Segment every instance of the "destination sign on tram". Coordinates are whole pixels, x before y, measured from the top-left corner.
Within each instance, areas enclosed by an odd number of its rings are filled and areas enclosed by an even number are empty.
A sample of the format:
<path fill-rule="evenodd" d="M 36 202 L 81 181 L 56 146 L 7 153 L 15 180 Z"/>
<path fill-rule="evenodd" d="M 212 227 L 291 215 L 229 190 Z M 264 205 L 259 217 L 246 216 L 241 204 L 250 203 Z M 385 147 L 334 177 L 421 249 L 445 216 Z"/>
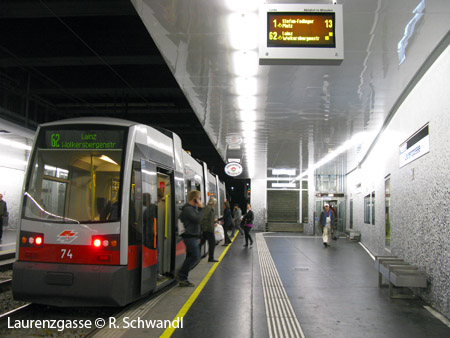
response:
<path fill-rule="evenodd" d="M 124 134 L 122 130 L 63 130 L 45 130 L 45 147 L 52 149 L 122 149 L 123 147 Z"/>

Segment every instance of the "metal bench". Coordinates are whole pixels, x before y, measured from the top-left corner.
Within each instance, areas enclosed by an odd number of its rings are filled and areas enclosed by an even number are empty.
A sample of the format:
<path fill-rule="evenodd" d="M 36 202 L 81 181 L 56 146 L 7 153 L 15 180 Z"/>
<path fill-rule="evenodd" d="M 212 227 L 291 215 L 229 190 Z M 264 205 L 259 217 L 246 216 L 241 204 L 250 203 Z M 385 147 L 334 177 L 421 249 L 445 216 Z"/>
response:
<path fill-rule="evenodd" d="M 427 281 L 425 272 L 421 271 L 417 266 L 413 266 L 404 261 L 404 260 L 394 256 L 376 256 L 376 261 L 375 265 L 378 271 L 378 281 L 379 287 L 387 286 L 389 285 L 389 293 L 391 298 L 395 298 L 412 299 L 417 298 L 419 287 L 423 288 L 427 287 Z M 404 287 L 411 288 L 413 292 L 413 295 L 394 293 L 394 287 Z M 383 276 L 388 282 L 390 284 L 383 284 Z"/>
<path fill-rule="evenodd" d="M 391 298 L 415 299 L 418 295 L 418 288 L 427 288 L 427 280 L 426 273 L 422 271 L 416 266 L 407 265 L 405 266 L 398 266 L 392 265 L 389 269 L 389 293 Z M 405 287 L 409 288 L 413 291 L 413 295 L 401 294 L 394 294 L 394 287 Z"/>
<path fill-rule="evenodd" d="M 401 264 L 407 264 L 404 260 L 399 258 L 395 256 L 375 256 L 375 266 L 378 272 L 378 286 L 381 287 L 388 286 L 388 283 L 387 284 L 383 284 L 383 277 L 388 281 L 389 281 L 389 265 L 394 264 L 398 265 Z"/>

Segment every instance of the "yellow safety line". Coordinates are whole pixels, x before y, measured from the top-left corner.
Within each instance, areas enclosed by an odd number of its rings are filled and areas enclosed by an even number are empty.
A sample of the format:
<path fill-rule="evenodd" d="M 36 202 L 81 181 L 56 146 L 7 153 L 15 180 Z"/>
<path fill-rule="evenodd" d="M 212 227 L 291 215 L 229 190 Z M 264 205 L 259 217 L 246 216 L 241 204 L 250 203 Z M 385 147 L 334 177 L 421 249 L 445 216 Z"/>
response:
<path fill-rule="evenodd" d="M 0 250 L 0 251 L 2 254 L 5 253 L 11 253 L 17 251 L 14 249 L 11 249 L 7 250 Z M 15 243 L 14 244 L 15 246 Z"/>
<path fill-rule="evenodd" d="M 219 262 L 215 262 L 207 274 L 203 279 L 180 310 L 173 320 L 172 323 L 177 320 L 180 322 L 181 318 L 183 318 L 186 314 L 201 292 L 223 258 L 228 250 L 230 246 L 227 246 L 219 258 Z M 172 335 L 176 328 L 172 327 L 168 327 L 159 338 L 168 338 Z M 232 243 L 237 236 L 239 229 L 233 238 Z"/>

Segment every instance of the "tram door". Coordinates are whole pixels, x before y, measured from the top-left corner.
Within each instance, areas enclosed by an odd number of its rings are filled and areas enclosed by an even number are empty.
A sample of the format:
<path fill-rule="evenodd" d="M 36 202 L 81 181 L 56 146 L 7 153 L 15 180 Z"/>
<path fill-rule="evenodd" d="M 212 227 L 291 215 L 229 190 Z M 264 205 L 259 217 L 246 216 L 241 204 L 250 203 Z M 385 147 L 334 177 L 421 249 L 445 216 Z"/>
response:
<path fill-rule="evenodd" d="M 172 190 L 170 177 L 167 173 L 159 172 L 163 170 L 158 170 L 157 177 L 158 202 L 157 205 L 157 234 L 158 256 L 158 272 L 159 278 L 171 273 L 171 269 L 172 247 L 171 248 L 173 234 L 172 227 L 172 201 L 171 190 Z"/>
<path fill-rule="evenodd" d="M 156 164 L 143 160 L 141 161 L 142 187 L 142 220 L 143 225 L 142 244 L 141 285 L 141 294 L 144 295 L 154 288 L 155 284 L 155 277 L 157 273 L 157 267 L 155 264 L 155 250 L 157 250 L 157 181 Z"/>

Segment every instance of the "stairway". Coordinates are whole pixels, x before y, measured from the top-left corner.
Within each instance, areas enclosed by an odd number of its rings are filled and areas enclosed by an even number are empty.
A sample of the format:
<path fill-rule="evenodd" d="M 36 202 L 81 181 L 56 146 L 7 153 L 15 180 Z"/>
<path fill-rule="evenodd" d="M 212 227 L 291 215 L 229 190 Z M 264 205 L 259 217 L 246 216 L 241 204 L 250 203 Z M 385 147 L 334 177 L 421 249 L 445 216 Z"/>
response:
<path fill-rule="evenodd" d="M 267 223 L 266 231 L 275 232 L 303 232 L 304 230 L 303 225 L 302 223 L 298 223 L 278 222 L 271 222 Z"/>

